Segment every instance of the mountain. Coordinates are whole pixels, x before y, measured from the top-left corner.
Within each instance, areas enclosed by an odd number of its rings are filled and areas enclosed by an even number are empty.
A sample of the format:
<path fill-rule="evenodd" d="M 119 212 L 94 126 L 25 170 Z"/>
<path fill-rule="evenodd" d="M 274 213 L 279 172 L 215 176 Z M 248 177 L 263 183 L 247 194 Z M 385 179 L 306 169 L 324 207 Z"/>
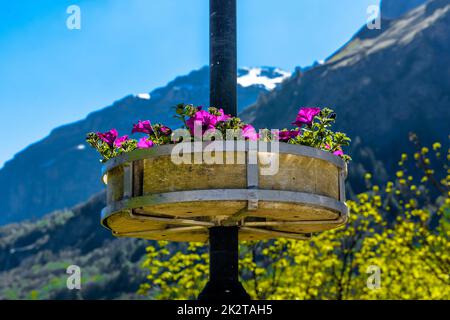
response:
<path fill-rule="evenodd" d="M 173 118 L 171 107 L 182 102 L 208 106 L 209 101 L 209 69 L 205 67 L 184 76 L 179 77 L 165 86 L 148 93 L 127 96 L 108 107 L 92 113 L 86 119 L 57 128 L 51 132 L 49 136 L 20 152 L 0 170 L 0 192 L 2 201 L 0 201 L 0 225 L 9 222 L 14 222 L 33 217 L 38 217 L 51 211 L 76 205 L 103 189 L 99 178 L 100 170 L 99 156 L 87 146 L 84 140 L 86 133 L 92 131 L 105 131 L 115 127 L 123 134 L 130 133 L 132 125 L 140 119 L 150 119 L 154 122 L 161 122 L 173 127 L 180 127 L 179 121 Z M 276 68 L 264 67 L 262 68 L 244 68 L 239 70 L 238 87 L 238 102 L 241 110 L 255 102 L 259 95 L 268 93 L 291 74 Z"/>
<path fill-rule="evenodd" d="M 349 179 L 354 190 L 360 190 L 359 178 L 365 171 L 371 171 L 378 180 L 385 180 L 393 171 L 402 152 L 412 151 L 407 135 L 411 131 L 417 133 L 422 142 L 428 144 L 438 140 L 444 143 L 448 142 L 450 115 L 450 2 L 446 0 L 431 0 L 394 20 L 383 20 L 381 30 L 370 30 L 364 27 L 342 48 L 320 65 L 305 72 L 297 72 L 273 93 L 264 96 L 254 105 L 246 109 L 240 117 L 258 127 L 280 128 L 288 127 L 295 118 L 299 106 L 323 106 L 331 107 L 338 113 L 337 129 L 349 134 L 354 142 L 350 153 L 354 159 L 349 168 Z"/>

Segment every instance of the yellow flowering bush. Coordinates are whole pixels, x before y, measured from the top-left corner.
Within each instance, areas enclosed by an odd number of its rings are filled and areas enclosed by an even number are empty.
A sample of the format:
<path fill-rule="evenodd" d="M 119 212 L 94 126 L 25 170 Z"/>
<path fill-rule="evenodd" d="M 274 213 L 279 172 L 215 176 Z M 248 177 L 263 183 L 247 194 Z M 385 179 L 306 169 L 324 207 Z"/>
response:
<path fill-rule="evenodd" d="M 371 184 L 372 175 L 368 173 L 364 176 L 370 191 L 357 195 L 357 199 L 347 202 L 351 214 L 349 223 L 341 228 L 315 235 L 311 241 L 301 241 L 284 239 L 242 243 L 240 247 L 240 274 L 243 284 L 253 299 L 450 299 L 450 173 L 448 165 L 450 150 L 446 157 L 441 156 L 442 146 L 437 142 L 430 148 L 420 146 L 417 137 L 412 135 L 411 139 L 418 149 L 413 158 L 403 154 L 395 179 L 381 186 Z M 142 266 L 148 270 L 148 281 L 141 285 L 140 293 L 156 299 L 195 299 L 208 279 L 208 260 L 207 247 L 203 244 L 173 244 L 161 242 L 158 246 L 149 247 L 147 258 Z M 378 272 L 378 283 L 374 284 L 374 270 Z M 444 172 L 442 178 L 437 174 Z"/>

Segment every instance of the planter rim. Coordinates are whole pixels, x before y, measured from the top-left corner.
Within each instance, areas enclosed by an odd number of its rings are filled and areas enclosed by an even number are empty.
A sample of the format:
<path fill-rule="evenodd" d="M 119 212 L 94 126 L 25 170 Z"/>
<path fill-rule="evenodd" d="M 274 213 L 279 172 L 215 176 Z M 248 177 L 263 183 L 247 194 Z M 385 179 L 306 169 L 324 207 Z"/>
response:
<path fill-rule="evenodd" d="M 348 217 L 348 208 L 345 203 L 332 198 L 315 194 L 289 191 L 270 190 L 228 189 L 214 189 L 210 190 L 203 190 L 181 191 L 156 194 L 125 199 L 117 202 L 103 209 L 101 213 L 101 224 L 108 229 L 110 229 L 107 225 L 107 219 L 111 216 L 121 211 L 131 210 L 139 207 L 155 205 L 185 202 L 208 201 L 248 201 L 249 197 L 255 196 L 255 192 L 259 201 L 292 203 L 303 204 L 328 209 L 337 212 L 342 217 Z"/>
<path fill-rule="evenodd" d="M 161 156 L 165 156 L 170 155 L 174 147 L 182 147 L 184 145 L 192 147 L 196 142 L 183 142 L 181 143 L 158 146 L 148 149 L 140 149 L 125 153 L 109 160 L 102 165 L 102 176 L 111 170 L 126 163 L 139 160 L 155 158 Z M 278 153 L 283 154 L 289 154 L 314 158 L 330 162 L 347 173 L 347 165 L 345 161 L 338 156 L 334 155 L 330 152 L 307 146 L 290 144 L 283 142 L 279 142 L 279 146 Z M 225 140 L 223 143 L 211 142 L 201 142 L 202 150 L 210 144 L 217 143 L 216 151 L 230 151 L 247 152 L 254 149 L 250 147 L 250 143 L 245 140 L 245 149 L 239 150 L 233 149 L 236 144 Z M 271 152 L 271 142 L 262 142 L 258 141 L 257 146 L 264 146 L 264 151 L 262 150 L 259 152 Z M 195 153 L 196 151 L 192 148 L 190 153 Z"/>

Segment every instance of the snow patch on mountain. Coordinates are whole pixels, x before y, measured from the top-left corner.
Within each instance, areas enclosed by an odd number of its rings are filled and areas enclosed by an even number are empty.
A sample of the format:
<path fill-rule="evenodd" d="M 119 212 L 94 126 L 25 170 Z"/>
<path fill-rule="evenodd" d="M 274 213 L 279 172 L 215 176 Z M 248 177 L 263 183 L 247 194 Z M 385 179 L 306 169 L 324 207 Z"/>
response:
<path fill-rule="evenodd" d="M 266 90 L 270 91 L 276 88 L 276 86 L 291 76 L 291 73 L 277 68 L 258 68 L 243 68 L 239 70 L 237 83 L 243 87 L 247 87 L 255 85 L 264 87 Z"/>
<path fill-rule="evenodd" d="M 149 93 L 140 93 L 136 95 L 137 98 L 146 100 L 150 100 L 151 97 Z"/>

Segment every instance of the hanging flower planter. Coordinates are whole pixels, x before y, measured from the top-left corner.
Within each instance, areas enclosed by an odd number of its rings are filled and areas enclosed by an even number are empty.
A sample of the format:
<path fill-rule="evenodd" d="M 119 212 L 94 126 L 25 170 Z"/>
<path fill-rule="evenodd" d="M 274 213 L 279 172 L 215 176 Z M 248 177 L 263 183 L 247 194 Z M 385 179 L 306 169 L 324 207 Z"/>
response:
<path fill-rule="evenodd" d="M 139 122 L 132 131 L 148 135 L 137 142 L 126 137 L 119 138 L 116 132 L 89 135 L 88 141 L 101 152 L 105 160 L 103 171 L 104 180 L 107 185 L 107 206 L 102 213 L 102 224 L 112 231 L 114 235 L 160 240 L 181 241 L 207 241 L 209 228 L 215 226 L 239 226 L 239 240 L 258 240 L 282 237 L 301 239 L 307 239 L 311 233 L 335 228 L 347 222 L 348 212 L 345 202 L 345 182 L 348 156 L 344 156 L 341 147 L 350 140 L 340 133 L 333 133 L 328 129 L 336 117 L 330 109 L 304 108 L 300 110 L 294 129 L 257 135 L 253 128 L 237 119 L 224 115 L 221 110 L 213 109 L 206 111 L 190 106 L 179 106 L 178 113 L 191 134 L 178 144 L 171 129 L 161 125 L 152 125 L 147 121 Z M 239 129 L 244 139 L 240 141 L 217 140 L 209 142 L 195 142 L 197 135 L 193 126 L 198 123 L 201 128 L 201 136 L 208 136 L 208 129 L 213 136 L 227 129 Z"/>

